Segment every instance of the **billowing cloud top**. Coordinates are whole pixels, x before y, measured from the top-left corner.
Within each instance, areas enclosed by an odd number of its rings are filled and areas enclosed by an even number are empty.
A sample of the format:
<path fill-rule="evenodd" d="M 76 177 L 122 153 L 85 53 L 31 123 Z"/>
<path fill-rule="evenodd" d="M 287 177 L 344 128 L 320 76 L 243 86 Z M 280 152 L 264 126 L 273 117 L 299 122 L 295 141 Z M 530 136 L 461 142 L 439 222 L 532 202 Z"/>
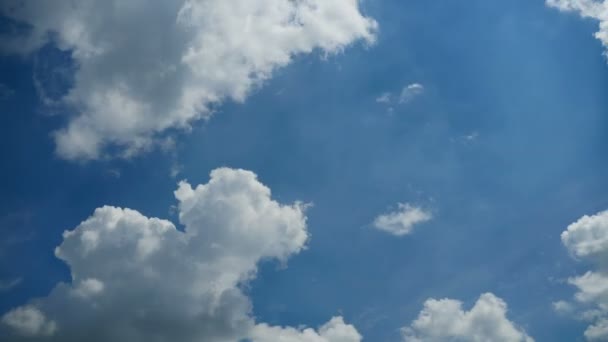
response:
<path fill-rule="evenodd" d="M 149 147 L 169 128 L 187 129 L 193 120 L 210 117 L 210 106 L 227 98 L 242 101 L 253 86 L 269 78 L 274 69 L 288 64 L 294 55 L 319 49 L 326 53 L 336 53 L 357 40 L 372 42 L 377 25 L 375 21 L 362 15 L 357 0 L 176 0 L 166 1 L 112 0 L 105 1 L 83 0 L 31 1 L 8 0 L 0 2 L 0 13 L 12 19 L 32 26 L 30 32 L 21 36 L 0 37 L 4 52 L 31 53 L 52 40 L 60 49 L 70 52 L 76 64 L 74 86 L 62 100 L 76 111 L 66 127 L 54 133 L 58 155 L 70 159 L 88 159 L 101 157 L 108 146 L 118 147 L 121 155 L 128 156 Z"/>
<path fill-rule="evenodd" d="M 574 256 L 583 258 L 590 257 L 607 258 L 608 246 L 608 211 L 591 216 L 584 216 L 574 223 L 568 226 L 567 230 L 562 233 L 561 238 L 563 243 Z"/>
<path fill-rule="evenodd" d="M 259 262 L 268 258 L 283 261 L 304 248 L 308 238 L 304 208 L 301 204 L 282 205 L 271 199 L 270 190 L 258 181 L 252 172 L 223 168 L 212 171 L 209 183 L 192 188 L 188 183 L 182 182 L 175 194 L 179 202 L 179 218 L 185 229 L 181 232 L 169 221 L 146 217 L 137 211 L 106 206 L 98 209 L 75 229 L 64 233 L 64 241 L 56 250 L 57 257 L 65 261 L 71 269 L 72 279 L 71 284 L 59 284 L 48 297 L 35 300 L 2 316 L 3 329 L 0 333 L 16 341 L 21 339 L 47 341 L 114 341 L 118 342 L 159 341 L 236 341 L 246 338 L 261 342 L 276 341 L 275 334 L 295 337 L 287 341 L 359 341 L 361 336 L 338 316 L 316 331 L 312 329 L 301 330 L 256 324 L 252 318 L 250 302 L 239 287 L 255 276 Z"/>
<path fill-rule="evenodd" d="M 292 328 L 272 327 L 265 324 L 260 324 L 255 327 L 252 334 L 253 341 L 293 342 L 357 342 L 361 341 L 362 337 L 352 325 L 346 325 L 341 317 L 335 317 L 327 323 L 319 328 L 318 332 L 312 329 L 299 330 Z"/>
<path fill-rule="evenodd" d="M 491 293 L 482 294 L 470 311 L 463 311 L 462 302 L 450 299 L 430 299 L 425 302 L 424 307 L 416 320 L 409 326 L 402 329 L 404 342 L 445 342 L 452 341 L 485 342 L 489 341 L 502 342 L 533 342 L 533 339 L 506 318 L 507 306 L 505 302 Z"/>

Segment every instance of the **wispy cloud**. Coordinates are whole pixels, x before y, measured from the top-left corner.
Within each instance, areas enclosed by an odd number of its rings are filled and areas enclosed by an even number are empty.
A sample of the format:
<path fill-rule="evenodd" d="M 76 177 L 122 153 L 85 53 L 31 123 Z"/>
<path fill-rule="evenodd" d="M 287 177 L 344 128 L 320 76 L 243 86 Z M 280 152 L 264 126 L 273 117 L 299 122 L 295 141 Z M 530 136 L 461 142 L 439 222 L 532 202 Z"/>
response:
<path fill-rule="evenodd" d="M 400 104 L 405 104 L 410 102 L 424 93 L 425 88 L 422 84 L 418 83 L 412 83 L 402 88 L 401 92 L 394 94 L 390 92 L 386 92 L 382 94 L 376 98 L 376 102 L 387 105 Z"/>
<path fill-rule="evenodd" d="M 19 245 L 31 240 L 35 238 L 36 233 L 32 228 L 32 221 L 33 215 L 29 210 L 25 209 L 0 217 L 0 258 L 6 258 L 10 250 L 14 248 L 18 248 Z"/>
<path fill-rule="evenodd" d="M 381 103 L 389 104 L 391 101 L 391 93 L 389 92 L 387 92 L 380 95 L 380 96 L 376 98 L 376 102 Z"/>
<path fill-rule="evenodd" d="M 464 140 L 471 142 L 477 140 L 479 137 L 479 133 L 475 131 L 476 132 L 471 132 L 471 133 L 464 136 Z"/>
<path fill-rule="evenodd" d="M 21 278 L 15 278 L 11 279 L 5 280 L 0 280 L 0 292 L 7 292 L 20 285 L 23 279 Z"/>
<path fill-rule="evenodd" d="M 425 89 L 423 85 L 418 83 L 413 83 L 403 88 L 399 97 L 399 103 L 407 103 L 411 101 L 420 95 L 423 94 Z"/>
<path fill-rule="evenodd" d="M 173 178 L 177 178 L 180 173 L 182 172 L 183 168 L 184 167 L 180 164 L 176 162 L 175 162 L 171 165 L 170 170 L 170 177 Z"/>

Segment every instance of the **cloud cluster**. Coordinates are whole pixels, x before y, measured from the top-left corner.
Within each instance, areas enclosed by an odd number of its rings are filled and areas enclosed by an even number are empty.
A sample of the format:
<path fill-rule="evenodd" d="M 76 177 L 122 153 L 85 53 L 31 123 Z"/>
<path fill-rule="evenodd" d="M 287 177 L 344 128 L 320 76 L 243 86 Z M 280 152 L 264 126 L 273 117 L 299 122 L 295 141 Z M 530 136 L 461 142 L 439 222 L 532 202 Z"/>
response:
<path fill-rule="evenodd" d="M 47 297 L 33 300 L 4 314 L 1 319 L 0 337 L 16 341 L 74 342 L 79 341 L 103 342 L 184 341 L 233 342 L 243 340 L 255 342 L 360 342 L 362 337 L 354 326 L 345 323 L 342 317 L 335 317 L 317 329 L 272 326 L 254 321 L 250 300 L 241 288 L 256 276 L 257 266 L 261 261 L 273 259 L 283 263 L 305 248 L 309 237 L 306 223 L 305 206 L 300 203 L 285 206 L 271 199 L 271 190 L 259 182 L 255 174 L 248 171 L 222 168 L 212 171 L 208 183 L 194 187 L 182 181 L 175 193 L 178 204 L 179 220 L 185 229 L 179 230 L 170 221 L 147 217 L 134 210 L 107 206 L 100 208 L 73 230 L 64 232 L 63 241 L 54 253 L 70 267 L 72 282 L 58 284 Z M 453 300 L 428 300 L 421 314 L 409 327 L 403 328 L 403 341 L 450 341 L 456 339 L 471 341 L 533 341 L 506 319 L 506 303 L 490 294 L 483 294 L 470 312 L 463 311 L 460 302 Z M 429 214 L 408 205 L 400 205 L 401 212 L 379 219 L 380 224 L 394 225 L 396 230 L 430 218 Z"/>
<path fill-rule="evenodd" d="M 558 9 L 562 11 L 569 11 L 578 12 L 582 17 L 595 19 L 599 21 L 600 26 L 599 31 L 595 35 L 596 38 L 601 41 L 605 48 L 608 48 L 608 1 L 602 0 L 603 1 L 591 0 L 546 0 L 547 5 Z"/>
<path fill-rule="evenodd" d="M 584 216 L 567 227 L 567 230 L 562 233 L 561 238 L 563 243 L 573 257 L 589 261 L 595 264 L 598 269 L 586 273 L 580 276 L 570 278 L 568 282 L 577 288 L 573 303 L 562 301 L 554 303 L 554 308 L 559 312 L 571 313 L 581 311 L 579 316 L 591 323 L 585 332 L 585 337 L 592 341 L 603 341 L 608 339 L 608 210 L 591 216 Z"/>
<path fill-rule="evenodd" d="M 179 219 L 185 230 L 179 230 L 169 221 L 147 217 L 136 211 L 107 206 L 95 210 L 94 214 L 73 230 L 65 232 L 62 243 L 54 253 L 70 267 L 72 282 L 58 284 L 47 297 L 34 300 L 5 314 L 2 318 L 3 327 L 0 334 L 9 340 L 118 342 L 169 341 L 195 342 L 202 341 L 236 341 L 249 338 L 257 342 L 286 341 L 319 342 L 358 342 L 360 337 L 354 328 L 339 318 L 333 319 L 317 331 L 310 329 L 300 330 L 257 324 L 252 317 L 250 300 L 240 288 L 255 276 L 259 261 L 275 259 L 282 262 L 304 249 L 308 238 L 304 206 L 300 204 L 282 205 L 271 199 L 271 191 L 258 181 L 252 172 L 223 168 L 212 171 L 209 183 L 195 187 L 183 181 L 175 192 L 179 205 Z M 275 336 L 285 336 L 278 341 Z"/>
<path fill-rule="evenodd" d="M 173 0 L 149 2 L 137 0 L 80 1 L 64 0 L 49 1 L 21 0 L 0 1 L 0 13 L 16 22 L 29 25 L 29 30 L 18 30 L 9 36 L 0 36 L 0 45 L 4 52 L 27 54 L 39 50 L 49 41 L 70 54 L 76 65 L 73 88 L 60 100 L 76 111 L 65 126 L 54 134 L 58 155 L 68 159 L 92 159 L 107 155 L 110 148 L 123 156 L 129 156 L 151 147 L 170 129 L 188 129 L 193 120 L 210 117 L 214 105 L 226 99 L 243 101 L 252 88 L 270 77 L 275 69 L 289 64 L 294 55 L 311 52 L 316 49 L 328 54 L 340 52 L 348 45 L 359 40 L 373 42 L 377 23 L 360 12 L 358 0 Z"/>
<path fill-rule="evenodd" d="M 403 342 L 445 342 L 452 341 L 485 342 L 489 341 L 502 342 L 533 342 L 533 339 L 506 318 L 507 306 L 505 302 L 491 293 L 481 295 L 473 307 L 468 311 L 462 310 L 462 302 L 450 299 L 430 299 L 425 302 L 424 307 L 416 320 L 410 326 L 402 328 Z"/>
<path fill-rule="evenodd" d="M 374 219 L 373 225 L 376 229 L 384 231 L 397 236 L 402 236 L 411 233 L 416 225 L 429 221 L 433 218 L 432 213 L 420 207 L 399 203 L 397 210 L 380 215 Z"/>

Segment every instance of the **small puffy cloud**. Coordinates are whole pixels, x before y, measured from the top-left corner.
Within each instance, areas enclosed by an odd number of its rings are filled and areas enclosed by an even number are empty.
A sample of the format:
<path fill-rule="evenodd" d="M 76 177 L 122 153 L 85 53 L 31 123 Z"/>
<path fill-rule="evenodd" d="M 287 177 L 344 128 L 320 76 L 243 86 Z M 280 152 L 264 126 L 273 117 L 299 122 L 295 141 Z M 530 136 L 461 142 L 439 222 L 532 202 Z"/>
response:
<path fill-rule="evenodd" d="M 391 93 L 386 92 L 386 93 L 381 94 L 380 96 L 376 98 L 376 102 L 385 104 L 389 104 L 391 101 Z"/>
<path fill-rule="evenodd" d="M 358 0 L 172 0 L 148 2 L 135 0 L 58 0 L 54 1 L 8 0 L 0 2 L 0 13 L 10 19 L 30 26 L 31 30 L 0 38 L 0 47 L 6 52 L 27 54 L 39 50 L 50 41 L 60 49 L 68 53 L 78 67 L 74 70 L 73 86 L 61 100 L 75 111 L 65 127 L 54 133 L 57 153 L 66 159 L 93 159 L 107 155 L 109 150 L 118 150 L 120 156 L 130 156 L 157 144 L 170 129 L 189 130 L 193 121 L 210 117 L 214 106 L 227 99 L 243 101 L 251 90 L 271 77 L 273 71 L 290 63 L 294 56 L 318 50 L 325 54 L 339 53 L 356 41 L 374 42 L 377 23 L 360 12 Z"/>
<path fill-rule="evenodd" d="M 251 338 L 252 342 L 267 342 L 271 341 L 276 342 L 359 342 L 363 339 L 354 326 L 346 324 L 342 317 L 334 317 L 329 322 L 322 326 L 316 331 L 310 328 L 302 329 L 276 327 L 272 327 L 265 324 L 259 324 L 253 330 Z"/>
<path fill-rule="evenodd" d="M 41 311 L 34 307 L 30 306 L 25 306 L 14 309 L 1 318 L 2 323 L 14 329 L 19 335 L 27 337 L 46 337 L 51 335 L 55 332 L 56 328 L 55 322 L 47 320 L 47 319 Z"/>
<path fill-rule="evenodd" d="M 595 37 L 603 43 L 604 47 L 608 48 L 608 1 L 586 0 L 546 0 L 547 5 L 558 9 L 562 11 L 573 12 L 579 13 L 582 17 L 595 19 L 595 20 L 599 21 L 599 31 L 595 33 Z"/>
<path fill-rule="evenodd" d="M 591 341 L 603 341 L 608 339 L 608 210 L 594 215 L 586 215 L 568 226 L 561 236 L 563 244 L 574 257 L 591 261 L 596 264 L 596 269 L 589 271 L 582 275 L 568 279 L 568 283 L 577 288 L 577 292 L 574 296 L 575 301 L 569 304 L 570 310 L 576 313 L 585 320 L 591 322 L 585 332 L 585 337 Z"/>
<path fill-rule="evenodd" d="M 402 90 L 399 97 L 399 103 L 407 103 L 411 101 L 415 98 L 423 93 L 425 88 L 422 84 L 416 83 L 414 83 L 409 85 L 402 89 Z"/>
<path fill-rule="evenodd" d="M 147 217 L 134 210 L 107 206 L 100 208 L 74 229 L 63 234 L 63 241 L 54 254 L 69 266 L 72 277 L 71 282 L 58 284 L 47 297 L 34 300 L 5 314 L 2 323 L 11 341 L 31 340 L 37 336 L 40 340 L 56 342 L 88 341 L 95 342 L 199 341 L 224 342 L 253 338 L 260 342 L 276 341 L 274 334 L 295 338 L 299 341 L 359 341 L 347 338 L 357 335 L 355 330 L 336 317 L 316 332 L 309 329 L 301 331 L 255 323 L 252 313 L 251 302 L 241 288 L 256 276 L 258 263 L 263 260 L 276 260 L 283 262 L 305 248 L 308 236 L 304 206 L 299 203 L 284 205 L 272 200 L 270 189 L 258 181 L 256 175 L 248 171 L 223 168 L 212 171 L 209 183 L 194 187 L 182 181 L 175 193 L 178 203 L 179 219 L 185 230 L 177 230 L 174 224 L 165 220 Z M 0 340 L 4 337 L 0 328 Z"/>
<path fill-rule="evenodd" d="M 554 311 L 560 314 L 569 314 L 573 312 L 574 308 L 572 304 L 566 301 L 561 300 L 553 303 L 552 304 Z"/>
<path fill-rule="evenodd" d="M 402 328 L 403 342 L 443 342 L 456 341 L 479 342 L 493 341 L 500 342 L 533 342 L 534 340 L 507 318 L 507 306 L 505 302 L 491 293 L 482 294 L 473 307 L 468 311 L 463 310 L 461 301 L 449 299 L 430 299 L 425 302 L 423 309 L 416 320 L 410 326 Z"/>
<path fill-rule="evenodd" d="M 406 204 L 399 203 L 397 210 L 380 215 L 374 219 L 373 225 L 376 229 L 384 231 L 397 236 L 402 236 L 411 233 L 415 226 L 422 223 L 430 221 L 433 218 L 432 213 L 420 207 L 414 206 L 406 203 Z"/>
<path fill-rule="evenodd" d="M 104 287 L 104 283 L 98 280 L 93 278 L 88 278 L 90 279 L 85 279 L 80 282 L 74 289 L 74 294 L 81 297 L 86 298 L 92 297 L 98 295 L 103 291 Z"/>

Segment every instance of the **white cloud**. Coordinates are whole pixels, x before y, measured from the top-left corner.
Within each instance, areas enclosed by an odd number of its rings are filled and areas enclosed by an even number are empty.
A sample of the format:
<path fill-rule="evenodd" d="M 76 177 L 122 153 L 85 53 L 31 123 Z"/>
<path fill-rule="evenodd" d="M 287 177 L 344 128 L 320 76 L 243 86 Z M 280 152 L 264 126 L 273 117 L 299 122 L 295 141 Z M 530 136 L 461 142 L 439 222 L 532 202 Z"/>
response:
<path fill-rule="evenodd" d="M 411 101 L 415 98 L 420 95 L 424 92 L 424 86 L 418 83 L 413 83 L 403 88 L 399 97 L 399 103 L 407 103 Z"/>
<path fill-rule="evenodd" d="M 0 37 L 5 52 L 28 53 L 35 51 L 51 39 L 62 50 L 69 51 L 78 67 L 74 77 L 75 85 L 62 100 L 77 112 L 64 128 L 54 133 L 58 154 L 67 159 L 98 158 L 109 153 L 107 147 L 118 148 L 121 156 L 129 156 L 154 145 L 168 129 L 188 129 L 193 121 L 210 117 L 213 106 L 227 99 L 243 101 L 252 89 L 271 77 L 274 70 L 289 64 L 294 55 L 312 52 L 317 49 L 326 54 L 338 53 L 355 41 L 373 42 L 377 23 L 361 14 L 358 0 L 179 0 L 147 2 L 136 0 L 83 1 L 61 0 L 52 1 L 8 0 L 0 3 L 0 13 L 18 21 L 31 25 L 33 29 L 29 35 Z"/>
<path fill-rule="evenodd" d="M 593 324 L 589 326 L 586 330 L 584 334 L 588 341 L 604 341 L 608 340 L 608 319 L 600 319 Z"/>
<path fill-rule="evenodd" d="M 553 303 L 552 304 L 554 311 L 560 314 L 569 314 L 573 312 L 574 308 L 572 304 L 566 301 L 561 300 Z"/>
<path fill-rule="evenodd" d="M 562 233 L 561 238 L 563 243 L 574 256 L 581 258 L 589 257 L 594 259 L 607 257 L 608 247 L 608 210 L 592 216 L 585 215 L 576 222 L 568 226 L 567 230 Z"/>
<path fill-rule="evenodd" d="M 156 218 L 149 218 L 134 210 L 106 206 L 95 210 L 94 214 L 73 230 L 64 232 L 62 244 L 56 248 L 55 254 L 69 266 L 72 276 L 71 284 L 57 284 L 48 297 L 34 300 L 5 314 L 2 319 L 5 327 L 13 328 L 11 340 L 19 341 L 20 337 L 44 337 L 45 341 L 139 342 L 148 341 L 214 342 L 235 341 L 250 337 L 260 342 L 275 342 L 274 333 L 290 336 L 299 341 L 359 341 L 345 338 L 357 335 L 353 327 L 344 324 L 341 318 L 335 318 L 317 332 L 311 330 L 297 331 L 293 329 L 256 325 L 251 312 L 251 302 L 240 288 L 254 278 L 260 261 L 274 259 L 282 262 L 304 249 L 308 238 L 303 204 L 282 205 L 271 199 L 270 189 L 260 183 L 253 172 L 223 168 L 212 171 L 209 183 L 195 187 L 183 181 L 174 193 L 178 201 L 179 219 L 185 229 L 178 231 L 172 222 Z"/>
<path fill-rule="evenodd" d="M 335 317 L 327 323 L 319 328 L 318 332 L 310 328 L 304 329 L 287 328 L 275 327 L 271 327 L 265 324 L 260 324 L 255 327 L 251 338 L 253 342 L 261 342 L 265 341 L 280 342 L 358 342 L 362 340 L 362 337 L 352 325 L 345 324 L 344 320 L 340 317 Z"/>
<path fill-rule="evenodd" d="M 169 172 L 171 178 L 177 178 L 180 173 L 182 172 L 183 166 L 180 164 L 174 161 L 171 166 Z"/>
<path fill-rule="evenodd" d="M 600 26 L 599 30 L 595 35 L 596 38 L 601 41 L 604 47 L 608 48 L 608 1 L 584 0 L 546 0 L 547 5 L 558 9 L 562 11 L 567 11 L 578 12 L 583 17 L 598 20 Z"/>
<path fill-rule="evenodd" d="M 504 301 L 490 293 L 482 294 L 470 311 L 463 311 L 462 302 L 450 299 L 430 299 L 425 302 L 424 307 L 416 320 L 409 326 L 402 329 L 404 342 L 441 342 L 456 341 L 479 342 L 493 341 L 498 342 L 530 342 L 535 341 L 523 331 L 517 327 L 506 317 L 508 307 Z"/>
<path fill-rule="evenodd" d="M 427 211 L 422 208 L 406 204 L 399 203 L 396 211 L 391 212 L 380 215 L 374 220 L 373 225 L 375 228 L 397 236 L 402 236 L 411 233 L 415 226 L 422 223 L 430 221 L 433 217 L 431 212 Z"/>
<path fill-rule="evenodd" d="M 591 216 L 586 215 L 568 226 L 567 230 L 562 233 L 561 238 L 563 243 L 572 255 L 577 258 L 586 259 L 595 263 L 597 268 L 582 275 L 568 279 L 568 283 L 576 287 L 575 302 L 570 305 L 575 313 L 580 312 L 580 316 L 591 323 L 585 332 L 585 337 L 591 341 L 608 340 L 608 210 Z"/>

